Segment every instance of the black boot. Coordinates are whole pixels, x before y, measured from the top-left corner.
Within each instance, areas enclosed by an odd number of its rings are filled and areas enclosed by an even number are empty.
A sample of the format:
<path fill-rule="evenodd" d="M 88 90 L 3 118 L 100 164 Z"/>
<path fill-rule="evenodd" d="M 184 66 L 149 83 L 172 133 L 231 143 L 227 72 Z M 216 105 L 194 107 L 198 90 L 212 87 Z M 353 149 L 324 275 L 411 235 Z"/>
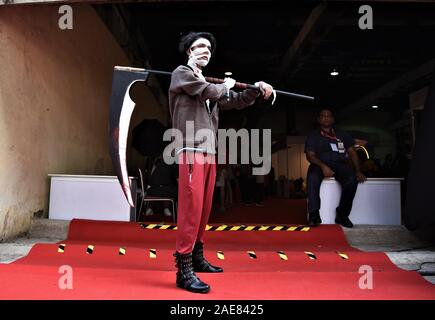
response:
<path fill-rule="evenodd" d="M 317 226 L 321 224 L 322 222 L 319 212 L 320 211 L 314 211 L 309 213 L 308 225 L 311 226 Z"/>
<path fill-rule="evenodd" d="M 354 225 L 353 224 L 350 219 L 346 216 L 339 216 L 337 215 L 335 219 L 335 223 L 338 224 L 339 224 L 347 228 L 353 228 Z"/>
<path fill-rule="evenodd" d="M 336 209 L 336 214 L 335 223 L 338 224 L 342 225 L 344 227 L 349 228 L 353 228 L 354 225 L 353 224 L 349 218 L 348 215 L 342 213 L 342 211 L 339 206 Z"/>
<path fill-rule="evenodd" d="M 196 242 L 193 251 L 192 255 L 193 261 L 193 268 L 195 272 L 217 273 L 223 272 L 223 269 L 219 267 L 211 265 L 204 257 L 203 254 L 203 243 L 199 242 Z"/>
<path fill-rule="evenodd" d="M 193 270 L 192 261 L 192 253 L 185 254 L 181 254 L 175 251 L 174 255 L 176 258 L 176 266 L 178 269 L 176 277 L 176 283 L 177 287 L 179 287 L 195 293 L 208 293 L 210 290 L 210 286 L 199 279 L 196 275 Z"/>

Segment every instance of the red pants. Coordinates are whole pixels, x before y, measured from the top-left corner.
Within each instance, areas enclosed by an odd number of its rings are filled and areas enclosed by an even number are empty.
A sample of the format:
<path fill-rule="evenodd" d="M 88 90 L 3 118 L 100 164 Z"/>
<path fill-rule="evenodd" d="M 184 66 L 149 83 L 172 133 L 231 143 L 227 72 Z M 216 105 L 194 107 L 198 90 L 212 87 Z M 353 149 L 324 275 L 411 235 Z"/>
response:
<path fill-rule="evenodd" d="M 201 153 L 183 152 L 179 156 L 178 206 L 177 225 L 176 248 L 177 252 L 184 254 L 192 252 L 195 241 L 203 242 L 204 231 L 209 218 L 212 206 L 213 194 L 216 177 L 216 165 L 214 161 L 214 155 L 209 155 Z M 190 164 L 186 159 L 190 156 Z"/>

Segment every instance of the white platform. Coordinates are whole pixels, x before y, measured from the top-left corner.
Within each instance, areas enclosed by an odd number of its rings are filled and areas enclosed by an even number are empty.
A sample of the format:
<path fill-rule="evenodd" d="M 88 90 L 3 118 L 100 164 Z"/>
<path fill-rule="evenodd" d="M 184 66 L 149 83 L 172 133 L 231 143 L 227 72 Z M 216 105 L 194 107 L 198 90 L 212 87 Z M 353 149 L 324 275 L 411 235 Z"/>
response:
<path fill-rule="evenodd" d="M 59 175 L 55 174 L 50 174 L 51 179 L 50 190 L 49 215 L 49 219 L 70 220 L 75 218 L 97 220 L 130 221 L 135 221 L 135 208 L 130 208 L 116 176 Z M 130 178 L 133 194 L 136 194 L 136 178 Z"/>
<path fill-rule="evenodd" d="M 359 184 L 353 203 L 353 207 L 350 216 L 351 221 L 355 224 L 401 225 L 401 187 L 400 185 L 402 178 L 370 178 L 365 182 Z M 341 186 L 334 178 L 323 179 L 320 190 L 321 204 L 320 214 L 323 224 L 334 224 L 335 216 L 335 210 L 339 203 L 341 192 Z"/>

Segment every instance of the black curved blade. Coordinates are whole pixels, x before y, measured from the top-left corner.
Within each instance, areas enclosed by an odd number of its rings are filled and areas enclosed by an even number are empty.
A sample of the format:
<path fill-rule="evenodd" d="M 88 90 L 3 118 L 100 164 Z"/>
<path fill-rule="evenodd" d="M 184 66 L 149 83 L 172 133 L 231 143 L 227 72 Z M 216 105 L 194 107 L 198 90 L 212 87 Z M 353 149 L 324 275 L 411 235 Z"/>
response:
<path fill-rule="evenodd" d="M 125 196 L 130 206 L 134 208 L 134 195 L 132 195 L 130 183 L 127 168 L 126 155 L 127 141 L 130 122 L 135 105 L 131 99 L 129 93 L 131 86 L 137 81 L 146 81 L 150 73 L 143 71 L 120 70 L 115 66 L 112 83 L 112 92 L 110 100 L 109 121 L 109 151 L 115 171 Z"/>

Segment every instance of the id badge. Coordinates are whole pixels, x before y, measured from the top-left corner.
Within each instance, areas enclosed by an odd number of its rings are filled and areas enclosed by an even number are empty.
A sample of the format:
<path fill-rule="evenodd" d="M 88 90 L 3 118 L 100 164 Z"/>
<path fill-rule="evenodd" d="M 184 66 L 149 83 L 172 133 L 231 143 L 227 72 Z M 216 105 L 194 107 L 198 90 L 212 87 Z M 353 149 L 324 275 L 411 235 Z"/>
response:
<path fill-rule="evenodd" d="M 338 145 L 334 143 L 330 143 L 330 144 L 332 151 L 337 152 L 339 152 L 339 150 L 337 146 Z"/>
<path fill-rule="evenodd" d="M 338 142 L 338 149 L 339 153 L 345 153 L 344 143 L 342 142 Z"/>

